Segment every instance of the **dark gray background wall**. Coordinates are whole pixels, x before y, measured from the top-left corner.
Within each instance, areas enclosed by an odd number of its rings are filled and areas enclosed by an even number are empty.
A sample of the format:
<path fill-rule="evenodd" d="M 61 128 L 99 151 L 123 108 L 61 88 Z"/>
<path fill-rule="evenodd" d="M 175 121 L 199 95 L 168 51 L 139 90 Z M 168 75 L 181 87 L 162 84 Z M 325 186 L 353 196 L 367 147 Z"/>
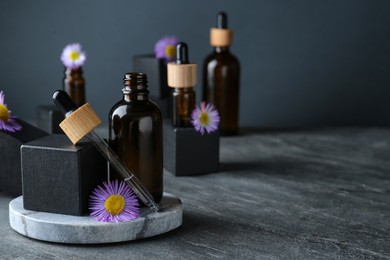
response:
<path fill-rule="evenodd" d="M 36 105 L 51 104 L 51 94 L 62 86 L 63 68 L 59 58 L 63 47 L 69 42 L 80 42 L 89 55 L 83 72 L 87 81 L 87 99 L 105 121 L 111 105 L 121 98 L 122 78 L 124 73 L 132 70 L 132 55 L 153 52 L 154 43 L 163 35 L 176 35 L 190 46 L 190 60 L 201 65 L 205 56 L 212 50 L 209 44 L 209 28 L 215 24 L 215 14 L 224 9 L 229 15 L 229 24 L 235 33 L 234 44 L 231 49 L 240 59 L 242 67 L 240 125 L 244 127 L 289 127 L 335 125 L 390 125 L 390 0 L 245 0 L 240 1 L 210 0 L 185 1 L 181 0 L 142 0 L 138 1 L 122 0 L 57 1 L 49 0 L 2 0 L 0 5 L 0 89 L 5 91 L 7 102 L 15 115 L 27 120 L 34 120 Z M 201 90 L 200 83 L 197 90 L 200 98 Z"/>

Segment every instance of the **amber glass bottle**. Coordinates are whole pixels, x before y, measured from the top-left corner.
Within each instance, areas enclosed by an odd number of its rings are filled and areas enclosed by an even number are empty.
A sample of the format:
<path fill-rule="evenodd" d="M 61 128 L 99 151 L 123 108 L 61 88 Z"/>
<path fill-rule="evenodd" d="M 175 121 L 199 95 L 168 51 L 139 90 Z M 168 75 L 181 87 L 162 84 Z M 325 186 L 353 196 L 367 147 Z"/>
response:
<path fill-rule="evenodd" d="M 67 92 L 70 97 L 72 98 L 76 105 L 80 106 L 84 104 L 85 102 L 85 80 L 83 76 L 83 72 L 81 67 L 80 67 L 73 69 L 69 68 L 65 68 L 64 74 L 63 85 L 63 90 Z"/>
<path fill-rule="evenodd" d="M 217 28 L 212 28 L 210 32 L 210 43 L 214 48 L 213 52 L 206 57 L 203 66 L 203 100 L 214 104 L 219 112 L 221 120 L 220 123 L 220 131 L 221 135 L 234 135 L 238 133 L 239 115 L 239 92 L 240 70 L 240 65 L 238 59 L 230 52 L 229 47 L 232 41 L 232 31 L 227 28 L 227 15 L 221 11 L 217 16 Z"/>
<path fill-rule="evenodd" d="M 147 80 L 146 74 L 140 73 L 127 73 L 124 77 L 123 99 L 114 105 L 109 114 L 109 145 L 115 151 L 125 164 L 136 176 L 151 194 L 156 202 L 160 202 L 163 192 L 163 171 L 162 134 L 162 118 L 160 110 L 157 105 L 148 99 Z"/>
<path fill-rule="evenodd" d="M 196 97 L 194 89 L 196 82 L 196 78 L 197 68 L 196 64 L 189 63 L 188 58 L 188 48 L 186 43 L 181 42 L 177 44 L 176 57 L 176 62 L 168 63 L 168 86 L 172 88 L 172 125 L 175 127 L 192 127 L 191 119 L 191 115 L 195 107 Z"/>
<path fill-rule="evenodd" d="M 172 122 L 173 126 L 178 127 L 192 127 L 191 118 L 191 114 L 195 106 L 195 93 L 193 88 L 175 88 L 172 93 L 172 102 L 174 110 L 172 117 Z"/>

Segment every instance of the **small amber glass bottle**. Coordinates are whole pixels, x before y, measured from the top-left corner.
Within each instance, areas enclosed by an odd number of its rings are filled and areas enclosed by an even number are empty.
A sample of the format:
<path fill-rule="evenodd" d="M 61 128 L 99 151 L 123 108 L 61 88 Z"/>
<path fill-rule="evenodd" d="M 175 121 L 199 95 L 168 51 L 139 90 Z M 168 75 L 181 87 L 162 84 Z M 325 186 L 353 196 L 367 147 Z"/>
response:
<path fill-rule="evenodd" d="M 168 63 L 168 86 L 172 88 L 172 125 L 175 127 L 192 127 L 191 119 L 191 115 L 195 107 L 196 97 L 194 89 L 195 85 L 196 85 L 197 65 L 189 63 L 188 58 L 188 48 L 186 43 L 181 42 L 177 44 L 176 58 L 176 62 Z"/>
<path fill-rule="evenodd" d="M 157 105 L 148 99 L 147 80 L 146 74 L 140 73 L 126 73 L 124 77 L 123 99 L 114 105 L 109 114 L 109 145 L 123 161 L 127 167 L 131 170 L 151 194 L 157 203 L 161 201 L 163 190 L 163 161 L 162 142 L 163 138 L 162 133 L 162 118 L 160 110 Z"/>
<path fill-rule="evenodd" d="M 75 103 L 76 105 L 80 106 L 84 104 L 85 104 L 85 80 L 83 76 L 83 72 L 81 67 L 80 67 L 72 69 L 70 68 L 65 68 L 63 82 L 63 90 L 68 93 L 68 94 L 72 99 Z"/>
<path fill-rule="evenodd" d="M 219 112 L 221 120 L 219 126 L 221 135 L 234 135 L 238 133 L 239 115 L 239 91 L 240 69 L 240 65 L 238 60 L 229 50 L 232 40 L 232 31 L 227 28 L 227 16 L 224 12 L 220 12 L 217 16 L 217 28 L 211 28 L 210 35 L 210 44 L 214 47 L 214 51 L 206 57 L 203 66 L 203 100 L 214 104 Z"/>

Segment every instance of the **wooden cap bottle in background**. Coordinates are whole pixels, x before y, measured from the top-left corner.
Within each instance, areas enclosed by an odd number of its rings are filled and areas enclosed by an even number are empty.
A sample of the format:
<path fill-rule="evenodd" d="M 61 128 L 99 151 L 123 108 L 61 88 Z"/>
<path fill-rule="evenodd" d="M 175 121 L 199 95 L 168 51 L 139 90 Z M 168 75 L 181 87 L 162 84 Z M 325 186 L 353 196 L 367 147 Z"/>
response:
<path fill-rule="evenodd" d="M 176 45 L 176 62 L 168 63 L 167 72 L 168 86 L 173 89 L 171 93 L 172 111 L 172 125 L 175 127 L 193 127 L 191 120 L 191 115 L 195 107 L 196 95 L 194 88 L 197 82 L 197 65 L 189 63 L 188 54 L 188 47 L 186 43 L 181 42 Z"/>
<path fill-rule="evenodd" d="M 182 42 L 177 44 L 177 57 L 176 62 L 171 62 L 167 64 L 168 82 L 168 86 L 174 88 L 183 88 L 194 87 L 197 83 L 197 64 L 193 64 L 189 63 L 188 58 L 188 49 L 187 44 Z"/>
<path fill-rule="evenodd" d="M 226 47 L 231 45 L 232 44 L 233 36 L 233 31 L 229 29 L 228 30 L 227 21 L 227 17 L 226 13 L 222 12 L 219 12 L 217 16 L 217 27 L 215 28 L 211 28 L 210 33 L 210 42 L 211 46 L 218 47 Z"/>

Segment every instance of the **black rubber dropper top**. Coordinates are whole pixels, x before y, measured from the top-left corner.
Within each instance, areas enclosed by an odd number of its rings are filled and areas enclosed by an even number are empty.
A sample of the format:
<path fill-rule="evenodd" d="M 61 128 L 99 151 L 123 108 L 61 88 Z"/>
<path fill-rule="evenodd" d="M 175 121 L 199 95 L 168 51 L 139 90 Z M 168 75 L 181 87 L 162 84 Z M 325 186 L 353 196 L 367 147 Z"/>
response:
<path fill-rule="evenodd" d="M 176 64 L 189 64 L 188 53 L 188 48 L 187 44 L 183 42 L 179 42 L 176 46 Z"/>
<path fill-rule="evenodd" d="M 226 29 L 228 28 L 228 23 L 227 14 L 224 12 L 219 12 L 217 16 L 217 28 Z"/>
<path fill-rule="evenodd" d="M 53 95 L 53 101 L 57 107 L 66 117 L 76 110 L 78 109 L 78 107 L 71 98 L 65 91 L 61 90 L 57 90 Z"/>

